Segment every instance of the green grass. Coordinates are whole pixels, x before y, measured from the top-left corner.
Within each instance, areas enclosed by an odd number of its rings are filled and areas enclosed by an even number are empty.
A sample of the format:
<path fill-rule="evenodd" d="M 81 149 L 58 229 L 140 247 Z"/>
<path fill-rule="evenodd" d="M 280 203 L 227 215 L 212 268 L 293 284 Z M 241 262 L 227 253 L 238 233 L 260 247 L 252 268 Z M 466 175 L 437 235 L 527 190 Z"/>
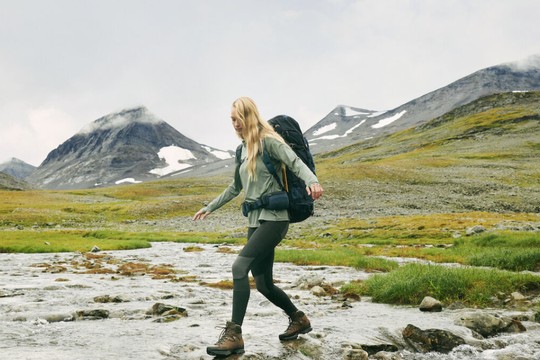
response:
<path fill-rule="evenodd" d="M 453 251 L 465 254 L 465 263 L 474 266 L 485 266 L 514 271 L 540 271 L 540 236 L 536 233 L 499 232 L 484 235 L 476 236 L 467 241 L 463 240 L 456 241 Z"/>
<path fill-rule="evenodd" d="M 471 268 L 454 268 L 432 265 L 409 264 L 383 275 L 374 275 L 361 284 L 345 287 L 343 291 L 356 291 L 363 295 L 371 296 L 374 302 L 398 304 L 418 305 L 425 296 L 432 296 L 447 305 L 456 301 L 461 301 L 471 306 L 485 307 L 493 305 L 493 298 L 501 293 L 508 294 L 514 291 L 525 293 L 529 291 L 538 291 L 540 287 L 540 277 L 528 274 L 519 274 L 498 270 Z"/>
<path fill-rule="evenodd" d="M 368 257 L 363 255 L 356 250 L 352 248 L 322 249 L 307 250 L 295 249 L 278 249 L 276 252 L 275 260 L 279 262 L 288 262 L 300 265 L 320 265 L 343 266 L 347 266 L 368 271 L 391 271 L 399 266 L 396 262 L 379 258 Z"/>
<path fill-rule="evenodd" d="M 92 235 L 86 231 L 76 230 L 67 230 L 63 231 L 0 231 L 0 253 L 42 253 L 65 252 L 86 252 L 91 250 L 93 246 L 97 246 L 103 250 L 124 250 L 150 247 L 150 243 L 143 239 L 125 239 L 113 236 L 107 237 L 97 237 Z"/>
<path fill-rule="evenodd" d="M 111 230 L 88 231 L 84 230 L 44 230 L 40 231 L 26 230 L 5 230 L 0 232 L 0 253 L 42 253 L 65 252 L 86 252 L 97 246 L 103 250 L 125 250 L 151 247 L 151 242 L 171 241 L 171 242 L 219 244 L 223 243 L 234 244 L 242 243 L 245 239 L 231 238 L 219 233 L 188 233 L 166 232 L 127 232 Z"/>
<path fill-rule="evenodd" d="M 37 190 L 27 191 L 0 191 L 0 228 L 13 226 L 28 227 L 50 228 L 58 225 L 64 227 L 93 227 L 97 222 L 102 226 L 114 226 L 119 223 L 143 219 L 149 220 L 171 218 L 181 216 L 192 216 L 195 211 L 202 207 L 204 202 L 216 195 L 225 187 L 230 179 L 217 177 L 208 179 L 191 179 L 165 180 L 106 188 L 58 191 Z"/>
<path fill-rule="evenodd" d="M 538 233 L 519 231 L 493 231 L 501 222 L 538 223 L 539 219 L 535 206 L 519 207 L 540 192 L 538 164 L 540 146 L 538 141 L 540 92 L 534 93 L 497 95 L 489 99 L 473 103 L 426 124 L 379 138 L 364 141 L 330 153 L 317 155 L 317 173 L 323 184 L 327 184 L 325 197 L 333 197 L 333 201 L 352 197 L 362 199 L 370 189 L 384 189 L 372 195 L 380 197 L 382 207 L 392 213 L 391 205 L 383 206 L 395 191 L 420 188 L 426 196 L 431 196 L 430 188 L 442 187 L 457 191 L 464 197 L 480 196 L 500 205 L 490 211 L 468 211 L 458 203 L 446 213 L 436 214 L 438 210 L 417 208 L 422 214 L 412 215 L 375 216 L 365 215 L 348 218 L 300 227 L 301 231 L 292 232 L 276 252 L 276 260 L 302 265 L 347 266 L 362 270 L 387 273 L 345 286 L 342 291 L 372 296 L 375 301 L 399 304 L 418 304 L 424 296 L 431 295 L 446 303 L 459 300 L 475 306 L 492 306 L 491 299 L 502 292 L 521 291 L 525 293 L 540 289 L 537 278 L 515 272 L 525 270 L 540 271 L 540 237 Z M 231 179 L 225 176 L 215 178 L 166 180 L 98 189 L 59 191 L 0 191 L 0 252 L 41 252 L 88 251 L 95 245 L 104 250 L 143 248 L 157 241 L 221 244 L 243 244 L 246 239 L 230 238 L 224 233 L 152 231 L 153 227 L 144 225 L 146 220 L 192 216 L 203 204 L 221 192 Z M 413 257 L 440 263 L 456 263 L 472 266 L 465 268 L 419 265 L 399 266 L 393 261 L 378 257 Z M 466 228 L 482 224 L 490 233 L 466 237 Z M 219 211 L 237 211 L 240 198 Z M 455 201 L 450 197 L 439 202 Z M 462 178 L 467 186 L 460 188 Z"/>
<path fill-rule="evenodd" d="M 527 173 L 538 167 L 539 149 L 537 135 L 540 130 L 540 112 L 538 106 L 540 91 L 523 95 L 509 94 L 499 94 L 476 101 L 422 125 L 396 132 L 387 136 L 366 140 L 317 157 L 318 173 L 323 178 L 331 179 L 336 177 L 352 180 L 367 180 L 396 183 L 427 183 L 453 176 L 452 167 L 480 167 L 487 162 L 493 165 L 511 163 L 520 167 L 505 179 L 504 174 L 496 180 L 518 183 L 522 186 L 538 188 L 538 182 L 530 182 Z"/>

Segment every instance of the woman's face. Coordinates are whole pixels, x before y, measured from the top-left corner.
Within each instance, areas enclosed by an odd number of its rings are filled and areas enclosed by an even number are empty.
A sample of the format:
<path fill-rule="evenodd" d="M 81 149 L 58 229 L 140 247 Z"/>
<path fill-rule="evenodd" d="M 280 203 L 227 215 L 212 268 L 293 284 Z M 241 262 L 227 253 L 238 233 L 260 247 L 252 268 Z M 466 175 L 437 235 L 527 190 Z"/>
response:
<path fill-rule="evenodd" d="M 241 120 L 239 119 L 237 111 L 234 105 L 231 111 L 231 116 L 232 124 L 236 132 L 239 136 L 241 136 L 243 127 Z"/>

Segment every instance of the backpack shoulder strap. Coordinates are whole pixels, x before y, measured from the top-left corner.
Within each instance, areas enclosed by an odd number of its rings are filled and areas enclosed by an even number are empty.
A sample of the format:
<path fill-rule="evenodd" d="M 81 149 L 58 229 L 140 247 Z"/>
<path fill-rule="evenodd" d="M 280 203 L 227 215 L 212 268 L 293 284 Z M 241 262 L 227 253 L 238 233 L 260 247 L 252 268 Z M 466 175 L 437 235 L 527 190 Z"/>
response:
<path fill-rule="evenodd" d="M 235 161 L 236 165 L 235 170 L 235 181 L 240 184 L 241 182 L 239 171 L 241 163 L 242 163 L 241 157 L 242 151 L 242 144 L 241 144 L 236 148 Z"/>
<path fill-rule="evenodd" d="M 235 157 L 237 166 L 238 165 L 241 164 L 242 145 L 243 144 L 240 144 L 236 149 Z"/>
<path fill-rule="evenodd" d="M 284 191 L 286 191 L 286 189 L 279 177 L 277 173 L 276 169 L 263 143 L 263 161 L 266 167 L 276 180 L 279 185 L 282 189 Z"/>

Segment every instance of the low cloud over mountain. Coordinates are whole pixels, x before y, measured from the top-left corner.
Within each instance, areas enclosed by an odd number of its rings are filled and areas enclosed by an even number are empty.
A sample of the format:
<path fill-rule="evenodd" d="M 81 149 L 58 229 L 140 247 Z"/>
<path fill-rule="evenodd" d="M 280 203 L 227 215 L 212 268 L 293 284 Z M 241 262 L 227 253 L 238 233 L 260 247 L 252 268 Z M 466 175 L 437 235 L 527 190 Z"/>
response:
<path fill-rule="evenodd" d="M 157 118 L 144 107 L 138 107 L 105 116 L 89 124 L 54 150 L 50 152 L 45 160 L 29 178 L 33 183 L 44 188 L 57 189 L 85 188 L 151 180 L 180 171 L 188 171 L 192 167 L 214 162 L 232 157 L 231 153 L 200 144 L 183 135 L 164 121 Z"/>

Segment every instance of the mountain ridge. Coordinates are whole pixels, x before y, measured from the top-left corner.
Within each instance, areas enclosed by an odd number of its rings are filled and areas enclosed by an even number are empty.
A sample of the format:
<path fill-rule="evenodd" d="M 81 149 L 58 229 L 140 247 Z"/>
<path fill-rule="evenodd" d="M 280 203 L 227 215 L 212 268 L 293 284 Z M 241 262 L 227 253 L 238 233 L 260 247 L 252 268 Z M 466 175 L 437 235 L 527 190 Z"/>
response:
<path fill-rule="evenodd" d="M 142 105 L 106 115 L 87 125 L 74 135 L 49 153 L 40 166 L 28 177 L 29 181 L 39 187 L 55 189 L 85 188 L 99 186 L 107 186 L 123 183 L 146 181 L 176 176 L 182 177 L 224 175 L 233 164 L 233 151 L 223 151 L 199 143 L 185 136 L 151 113 Z M 525 61 L 494 66 L 480 70 L 388 111 L 371 110 L 359 107 L 340 105 L 304 133 L 314 154 L 323 154 L 361 142 L 424 124 L 457 108 L 485 96 L 510 90 L 525 91 L 540 89 L 540 56 Z"/>
<path fill-rule="evenodd" d="M 14 157 L 9 160 L 0 164 L 0 172 L 3 172 L 18 179 L 24 180 L 27 178 L 35 171 L 36 167 L 21 160 Z"/>
<path fill-rule="evenodd" d="M 369 212 L 380 213 L 382 209 L 391 207 L 395 213 L 411 213 L 472 211 L 540 213 L 540 185 L 538 181 L 540 165 L 540 91 L 517 93 L 513 92 L 490 95 L 476 100 L 423 124 L 363 141 L 329 152 L 317 155 L 318 173 L 328 188 L 336 192 L 348 214 Z"/>
<path fill-rule="evenodd" d="M 88 125 L 49 153 L 47 157 L 29 178 L 32 183 L 45 188 L 56 189 L 82 188 L 113 185 L 118 183 L 147 181 L 158 178 L 166 173 L 163 169 L 170 171 L 216 161 L 231 154 L 198 143 L 182 134 L 162 120 L 157 118 L 144 107 L 135 107 L 101 117 Z M 177 158 L 172 158 L 175 154 L 176 149 Z"/>
<path fill-rule="evenodd" d="M 319 122 L 304 132 L 314 153 L 320 153 L 328 151 L 379 135 L 390 133 L 421 124 L 477 99 L 488 95 L 513 91 L 529 91 L 540 90 L 540 56 L 533 56 L 520 62 L 506 63 L 482 69 L 388 111 L 363 110 L 349 106 L 338 106 L 327 115 Z M 320 132 L 326 127 L 329 131 Z M 356 114 L 350 110 L 359 110 Z"/>

